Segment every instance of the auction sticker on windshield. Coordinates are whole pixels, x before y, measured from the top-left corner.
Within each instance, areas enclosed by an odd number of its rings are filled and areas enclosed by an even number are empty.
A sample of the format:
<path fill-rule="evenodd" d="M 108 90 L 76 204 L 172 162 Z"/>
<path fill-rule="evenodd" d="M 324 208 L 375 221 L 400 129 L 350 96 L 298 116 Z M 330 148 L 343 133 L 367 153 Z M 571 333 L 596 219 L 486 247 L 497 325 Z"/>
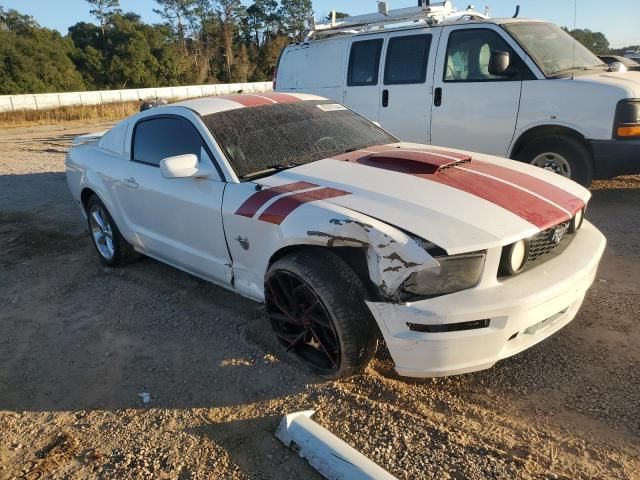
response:
<path fill-rule="evenodd" d="M 333 111 L 347 110 L 347 108 L 339 104 L 321 104 L 316 106 L 318 107 L 318 108 L 326 112 Z"/>

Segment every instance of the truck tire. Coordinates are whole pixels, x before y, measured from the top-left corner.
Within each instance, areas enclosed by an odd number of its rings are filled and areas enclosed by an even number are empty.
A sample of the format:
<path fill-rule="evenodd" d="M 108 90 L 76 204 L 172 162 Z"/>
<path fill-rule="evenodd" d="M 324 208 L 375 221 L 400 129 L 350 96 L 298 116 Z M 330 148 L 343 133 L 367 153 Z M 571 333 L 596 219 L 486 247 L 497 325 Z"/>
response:
<path fill-rule="evenodd" d="M 299 361 L 314 372 L 327 379 L 343 378 L 363 371 L 375 353 L 378 337 L 376 323 L 364 302 L 366 289 L 356 274 L 341 258 L 327 250 L 311 249 L 290 254 L 274 262 L 268 270 L 265 280 L 265 300 L 267 312 L 273 330 L 280 344 Z"/>
<path fill-rule="evenodd" d="M 87 202 L 86 209 L 88 221 L 89 232 L 94 246 L 102 263 L 108 266 L 123 266 L 137 260 L 140 256 L 128 242 L 124 239 L 107 209 L 103 203 L 96 195 L 92 195 Z"/>
<path fill-rule="evenodd" d="M 593 180 L 594 172 L 591 153 L 580 141 L 569 136 L 557 135 L 550 135 L 535 138 L 527 143 L 517 156 L 518 160 L 546 169 L 570 178 L 588 188 Z"/>

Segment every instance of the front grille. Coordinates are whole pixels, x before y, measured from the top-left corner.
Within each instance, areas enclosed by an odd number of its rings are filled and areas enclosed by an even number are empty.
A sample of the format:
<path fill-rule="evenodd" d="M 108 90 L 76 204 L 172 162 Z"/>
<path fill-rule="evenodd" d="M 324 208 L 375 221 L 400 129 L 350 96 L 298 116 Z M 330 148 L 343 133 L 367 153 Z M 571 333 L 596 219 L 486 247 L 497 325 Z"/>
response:
<path fill-rule="evenodd" d="M 552 227 L 541 232 L 530 238 L 529 255 L 529 262 L 535 261 L 537 259 L 552 252 L 561 243 L 567 235 L 569 231 L 570 222 L 568 221 Z"/>

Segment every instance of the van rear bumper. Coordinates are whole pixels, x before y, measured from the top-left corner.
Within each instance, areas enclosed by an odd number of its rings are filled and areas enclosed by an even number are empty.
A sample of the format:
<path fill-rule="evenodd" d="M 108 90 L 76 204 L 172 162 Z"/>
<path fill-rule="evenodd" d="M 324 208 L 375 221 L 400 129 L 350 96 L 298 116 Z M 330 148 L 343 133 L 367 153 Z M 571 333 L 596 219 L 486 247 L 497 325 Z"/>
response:
<path fill-rule="evenodd" d="M 595 178 L 602 179 L 610 178 L 619 175 L 640 173 L 640 140 L 590 140 L 590 142 L 594 156 Z"/>

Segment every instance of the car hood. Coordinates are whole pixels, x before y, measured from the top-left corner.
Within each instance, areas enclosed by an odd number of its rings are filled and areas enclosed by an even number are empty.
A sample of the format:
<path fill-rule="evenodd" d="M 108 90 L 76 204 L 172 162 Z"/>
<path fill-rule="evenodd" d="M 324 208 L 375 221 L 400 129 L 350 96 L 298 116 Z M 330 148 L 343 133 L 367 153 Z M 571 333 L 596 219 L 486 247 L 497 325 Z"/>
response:
<path fill-rule="evenodd" d="M 470 152 L 408 143 L 400 143 L 359 150 L 290 169 L 261 180 L 262 185 L 275 186 L 290 182 L 306 182 L 315 188 L 341 192 L 340 195 L 319 195 L 323 200 L 364 214 L 414 234 L 434 243 L 452 254 L 486 249 L 511 243 L 568 220 L 578 211 L 584 207 L 590 196 L 589 191 L 567 179 L 547 171 L 518 162 Z"/>
<path fill-rule="evenodd" d="M 587 84 L 600 85 L 604 85 L 621 90 L 620 94 L 620 98 L 640 98 L 640 72 L 636 71 L 629 71 L 625 72 L 604 72 L 596 74 L 586 75 L 578 75 L 573 78 L 573 81 Z"/>

